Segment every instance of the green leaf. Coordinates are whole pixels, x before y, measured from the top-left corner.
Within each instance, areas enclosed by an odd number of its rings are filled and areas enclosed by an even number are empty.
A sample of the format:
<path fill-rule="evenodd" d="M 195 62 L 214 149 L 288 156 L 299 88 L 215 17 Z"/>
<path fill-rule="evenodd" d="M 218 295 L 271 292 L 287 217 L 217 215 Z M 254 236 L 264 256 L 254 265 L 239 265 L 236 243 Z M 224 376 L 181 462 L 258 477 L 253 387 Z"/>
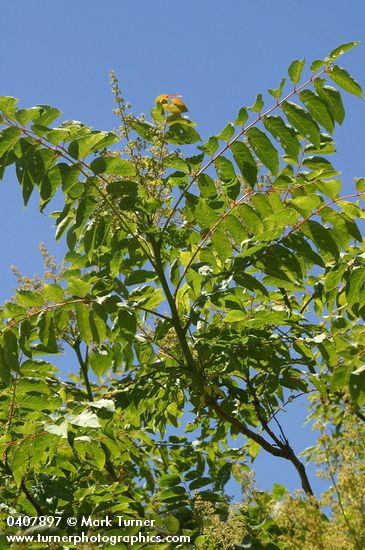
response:
<path fill-rule="evenodd" d="M 90 364 L 92 369 L 96 376 L 103 376 L 111 367 L 113 358 L 111 353 L 104 349 L 98 350 L 93 350 L 89 358 Z"/>
<path fill-rule="evenodd" d="M 151 139 L 153 135 L 153 131 L 156 127 L 152 124 L 147 122 L 144 122 L 134 119 L 131 123 L 132 126 L 136 133 L 137 133 L 143 138 L 147 140 Z"/>
<path fill-rule="evenodd" d="M 41 196 L 41 212 L 45 205 L 55 193 L 61 181 L 62 175 L 60 168 L 55 165 L 57 158 L 52 150 L 46 148 L 36 149 L 32 145 L 25 149 L 25 154 L 16 163 L 16 171 L 19 182 L 22 187 L 24 202 L 26 205 L 35 185 L 37 185 Z M 23 141 L 22 146 L 26 145 Z"/>
<path fill-rule="evenodd" d="M 321 143 L 319 148 L 315 147 L 314 145 L 310 144 L 305 145 L 305 153 L 318 154 L 324 154 L 328 155 L 336 153 L 335 143 L 330 136 L 327 136 L 327 134 L 322 134 L 321 132 Z"/>
<path fill-rule="evenodd" d="M 245 180 L 251 187 L 255 186 L 257 179 L 258 169 L 256 163 L 252 154 L 250 150 L 244 143 L 240 141 L 235 141 L 230 147 L 235 161 L 242 175 Z"/>
<path fill-rule="evenodd" d="M 226 218 L 224 223 L 226 228 L 236 243 L 240 243 L 247 238 L 247 233 L 241 222 L 239 220 L 235 215 L 231 213 Z"/>
<path fill-rule="evenodd" d="M 170 515 L 168 516 L 164 516 L 163 521 L 166 528 L 169 533 L 173 534 L 177 534 L 179 531 L 179 522 L 174 516 Z M 149 550 L 159 550 L 157 549 L 149 548 L 151 549 Z M 148 550 L 148 547 L 145 549 Z"/>
<path fill-rule="evenodd" d="M 58 348 L 56 336 L 55 331 L 55 327 L 54 322 L 53 313 L 50 309 L 50 311 L 43 311 L 38 315 L 37 320 L 37 330 L 39 338 L 41 344 L 36 348 L 43 352 L 56 353 L 58 352 Z"/>
<path fill-rule="evenodd" d="M 323 60 L 314 60 L 311 65 L 310 69 L 312 73 L 313 74 L 320 70 L 325 64 L 325 61 Z"/>
<path fill-rule="evenodd" d="M 330 386 L 331 392 L 335 392 L 344 388 L 348 386 L 350 378 L 352 367 L 351 365 L 340 365 L 335 369 L 331 379 Z"/>
<path fill-rule="evenodd" d="M 304 159 L 302 164 L 307 167 L 317 172 L 324 171 L 326 175 L 329 171 L 333 171 L 334 169 L 332 165 L 327 159 L 323 157 L 313 156 L 309 156 Z"/>
<path fill-rule="evenodd" d="M 318 94 L 321 98 L 326 104 L 330 113 L 331 113 L 334 120 L 340 124 L 342 124 L 345 116 L 345 112 L 342 100 L 341 95 L 337 89 L 331 86 L 324 86 L 325 81 L 322 79 L 317 79 L 314 81 L 314 85 Z"/>
<path fill-rule="evenodd" d="M 129 180 L 121 181 L 123 180 L 118 180 L 112 182 L 107 185 L 107 190 L 108 194 L 112 195 L 116 198 L 121 198 L 126 199 L 130 198 L 131 202 L 131 206 L 134 206 L 135 202 L 137 198 L 138 190 L 138 184 Z M 119 206 L 122 207 L 122 205 L 120 202 Z"/>
<path fill-rule="evenodd" d="M 81 168 L 79 164 L 72 165 L 68 165 L 65 163 L 59 163 L 58 166 L 61 172 L 62 178 L 62 189 L 64 193 L 67 193 L 71 188 L 77 184 Z"/>
<path fill-rule="evenodd" d="M 300 99 L 306 106 L 313 118 L 331 134 L 333 133 L 334 128 L 334 124 L 332 116 L 328 110 L 325 102 L 316 94 L 310 90 L 302 90 L 299 95 Z"/>
<path fill-rule="evenodd" d="M 95 401 L 91 404 L 90 405 L 91 408 L 102 409 L 103 409 L 109 412 L 115 412 L 115 404 L 113 400 L 111 399 L 100 399 L 96 401 Z"/>
<path fill-rule="evenodd" d="M 21 139 L 19 142 L 19 146 L 22 152 L 22 154 L 16 162 L 16 174 L 19 182 L 22 188 L 22 193 L 25 206 L 26 205 L 30 197 L 36 183 L 37 174 L 42 177 L 44 170 L 41 162 L 37 163 L 36 156 L 37 152 L 36 147 L 26 141 Z"/>
<path fill-rule="evenodd" d="M 95 209 L 97 203 L 97 199 L 91 195 L 86 195 L 82 197 L 77 208 L 76 213 L 76 218 L 75 223 L 76 227 L 81 229 L 84 225 L 91 214 Z M 93 178 L 89 177 L 86 182 L 86 185 L 92 186 L 93 184 L 97 185 L 98 181 Z"/>
<path fill-rule="evenodd" d="M 108 337 L 109 333 L 109 329 L 107 323 L 107 316 L 106 312 L 102 306 L 97 303 L 93 303 L 90 307 L 89 320 L 94 342 L 101 344 Z M 112 307 L 115 308 L 114 304 Z"/>
<path fill-rule="evenodd" d="M 293 84 L 294 84 L 295 87 L 299 81 L 304 67 L 305 61 L 304 59 L 297 59 L 292 62 L 288 69 L 288 73 Z"/>
<path fill-rule="evenodd" d="M 325 267 L 325 263 L 321 256 L 315 253 L 303 235 L 291 233 L 286 239 L 286 245 L 294 250 L 298 256 L 303 258 L 307 264 L 311 265 L 313 264 L 318 265 L 323 268 Z"/>
<path fill-rule="evenodd" d="M 159 485 L 161 488 L 168 487 L 173 487 L 177 486 L 181 483 L 181 479 L 180 475 L 176 474 L 164 474 L 166 475 L 162 475 L 159 481 Z"/>
<path fill-rule="evenodd" d="M 337 84 L 346 91 L 357 96 L 361 98 L 363 97 L 363 92 L 361 87 L 347 71 L 341 67 L 334 65 L 328 69 L 328 76 Z"/>
<path fill-rule="evenodd" d="M 25 307 L 39 307 L 44 304 L 44 300 L 41 294 L 28 290 L 24 290 L 16 290 L 16 294 L 17 300 L 19 304 Z"/>
<path fill-rule="evenodd" d="M 74 247 L 77 237 L 76 233 L 76 229 L 73 218 L 70 216 L 66 216 L 60 220 L 57 220 L 56 224 L 57 228 L 55 234 L 55 238 L 57 242 L 69 226 L 71 226 L 67 234 L 67 239 L 72 239 L 72 245 L 70 242 L 70 250 Z"/>
<path fill-rule="evenodd" d="M 202 197 L 213 197 L 217 196 L 217 189 L 213 179 L 208 175 L 204 173 L 198 176 L 198 187 L 200 191 Z"/>
<path fill-rule="evenodd" d="M 299 154 L 301 149 L 300 144 L 297 138 L 294 130 L 286 124 L 280 116 L 267 116 L 262 119 L 265 127 L 272 135 L 281 145 L 287 154 L 293 159 L 297 160 Z"/>
<path fill-rule="evenodd" d="M 202 164 L 204 158 L 204 154 L 196 154 L 198 155 L 188 156 L 190 157 L 185 157 L 185 159 L 189 167 L 189 173 L 196 172 L 198 171 Z"/>
<path fill-rule="evenodd" d="M 345 43 L 337 47 L 333 50 L 331 52 L 328 56 L 327 60 L 331 63 L 337 59 L 341 56 L 346 52 L 359 45 L 361 43 L 358 41 L 352 41 L 354 42 Z"/>
<path fill-rule="evenodd" d="M 19 367 L 18 350 L 18 345 L 17 338 L 13 332 L 9 329 L 4 331 L 3 340 L 4 359 L 10 370 L 18 371 Z"/>
<path fill-rule="evenodd" d="M 254 459 L 255 458 L 259 455 L 261 448 L 261 447 L 258 443 L 251 440 L 250 440 L 247 446 L 249 455 Z"/>
<path fill-rule="evenodd" d="M 214 210 L 208 206 L 207 201 L 203 199 L 200 199 L 194 212 L 195 219 L 202 229 L 209 228 L 216 222 L 218 218 L 218 214 Z"/>
<path fill-rule="evenodd" d="M 204 152 L 210 156 L 214 155 L 214 154 L 218 148 L 219 144 L 218 140 L 216 136 L 210 136 L 207 142 L 200 146 L 198 146 L 199 149 Z"/>
<path fill-rule="evenodd" d="M 12 119 L 16 118 L 15 117 L 16 112 L 17 108 L 16 106 L 19 100 L 17 98 L 9 96 L 0 96 L 0 109 L 4 114 L 6 116 Z"/>
<path fill-rule="evenodd" d="M 274 482 L 272 492 L 272 496 L 276 501 L 280 501 L 287 493 L 287 489 L 284 486 Z"/>
<path fill-rule="evenodd" d="M 135 176 L 137 173 L 136 167 L 129 161 L 122 159 L 118 157 L 112 157 L 102 156 L 97 158 L 92 162 L 90 166 L 96 175 L 97 174 L 107 173 L 108 174 L 122 176 Z"/>
<path fill-rule="evenodd" d="M 213 481 L 211 478 L 207 477 L 202 477 L 195 480 L 190 483 L 189 488 L 191 490 L 195 490 L 213 483 Z"/>
<path fill-rule="evenodd" d="M 30 457 L 29 448 L 27 444 L 21 444 L 17 445 L 13 453 L 11 464 L 12 475 L 17 486 L 20 487 L 22 479 L 24 474 L 27 470 L 29 461 L 30 461 Z"/>
<path fill-rule="evenodd" d="M 262 111 L 264 104 L 262 96 L 262 94 L 257 94 L 255 102 L 249 109 L 259 114 Z"/>
<path fill-rule="evenodd" d="M 227 142 L 231 139 L 235 132 L 234 126 L 230 123 L 220 132 L 220 133 L 216 135 L 216 139 L 217 138 L 220 140 Z"/>
<path fill-rule="evenodd" d="M 0 346 L 0 377 L 1 381 L 6 385 L 4 386 L 8 386 L 10 382 L 10 377 L 11 373 L 10 368 L 6 361 L 5 362 L 4 350 L 2 346 Z"/>
<path fill-rule="evenodd" d="M 232 257 L 232 246 L 224 231 L 220 229 L 217 229 L 211 238 L 211 241 L 220 259 L 223 261 Z"/>
<path fill-rule="evenodd" d="M 284 76 L 281 80 L 279 87 L 276 89 L 269 89 L 268 91 L 270 95 L 277 99 L 280 99 L 282 95 L 284 86 L 286 81 L 286 79 Z"/>
<path fill-rule="evenodd" d="M 174 168 L 183 172 L 186 174 L 190 173 L 190 168 L 187 162 L 177 154 L 172 153 L 166 158 L 165 162 L 165 166 L 167 167 Z M 218 140 L 217 142 L 217 148 L 218 146 Z"/>
<path fill-rule="evenodd" d="M 301 231 L 310 238 L 321 252 L 327 257 L 329 253 L 336 261 L 339 256 L 339 250 L 330 230 L 326 228 L 318 222 L 311 220 L 309 220 L 301 226 Z"/>
<path fill-rule="evenodd" d="M 43 294 L 46 301 L 59 302 L 65 301 L 64 300 L 64 296 L 65 292 L 64 289 L 56 284 L 45 284 L 43 288 Z"/>
<path fill-rule="evenodd" d="M 37 105 L 36 107 L 38 110 L 38 116 L 36 117 L 36 121 L 38 125 L 42 125 L 47 126 L 62 114 L 57 108 L 46 105 Z"/>
<path fill-rule="evenodd" d="M 253 195 L 252 196 L 252 204 L 263 220 L 269 216 L 273 214 L 273 210 L 272 206 L 266 196 L 262 193 L 258 192 Z M 282 207 L 281 203 L 279 203 L 280 208 Z"/>
<path fill-rule="evenodd" d="M 81 336 L 84 342 L 89 346 L 93 339 L 92 331 L 90 326 L 89 315 L 89 305 L 84 303 L 75 303 L 75 307 L 77 326 Z"/>
<path fill-rule="evenodd" d="M 181 145 L 186 144 L 190 144 L 195 143 L 202 140 L 196 130 L 190 126 L 180 123 L 175 123 L 171 125 L 165 136 L 166 140 L 170 143 Z"/>
<path fill-rule="evenodd" d="M 82 159 L 89 155 L 91 153 L 98 149 L 98 145 L 103 141 L 106 136 L 106 133 L 98 131 L 95 131 L 85 136 L 75 140 L 71 142 L 68 148 L 68 151 L 71 156 L 77 160 Z"/>
<path fill-rule="evenodd" d="M 158 102 L 156 102 L 154 107 L 151 111 L 151 116 L 154 121 L 159 122 L 163 122 L 165 118 L 165 113 L 162 104 Z"/>
<path fill-rule="evenodd" d="M 72 295 L 77 296 L 81 298 L 85 297 L 90 291 L 91 289 L 91 284 L 88 282 L 79 278 L 73 277 L 69 277 L 67 281 L 68 285 L 68 290 Z"/>
<path fill-rule="evenodd" d="M 317 147 L 320 147 L 320 134 L 319 129 L 317 125 L 311 116 L 302 108 L 296 104 L 287 101 L 282 104 L 282 108 L 288 120 L 294 127 L 303 137 L 307 139 Z"/>
<path fill-rule="evenodd" d="M 330 208 L 323 210 L 320 214 L 324 223 L 330 223 L 334 229 L 333 236 L 340 248 L 346 248 L 352 238 L 360 241 L 361 242 L 363 238 L 355 222 L 350 218 L 344 214 Z"/>
<path fill-rule="evenodd" d="M 238 322 L 240 322 L 247 319 L 247 315 L 248 314 L 243 311 L 235 310 L 230 310 L 224 319 L 225 322 L 233 323 Z"/>
<path fill-rule="evenodd" d="M 137 327 L 137 322 L 136 317 L 134 312 L 123 308 L 119 311 L 118 316 L 118 320 L 117 325 L 123 338 L 130 343 L 134 340 Z"/>
<path fill-rule="evenodd" d="M 361 365 L 360 367 L 352 372 L 350 378 L 350 392 L 352 397 L 359 407 L 363 407 L 365 404 L 365 365 Z"/>
<path fill-rule="evenodd" d="M 332 199 L 338 198 L 342 187 L 342 183 L 341 180 L 336 179 L 338 180 L 330 180 L 324 181 L 316 180 L 315 185 L 318 190 L 325 195 Z"/>
<path fill-rule="evenodd" d="M 40 191 L 40 209 L 42 213 L 45 207 L 55 195 L 62 181 L 62 172 L 57 164 L 45 173 L 41 180 Z"/>
<path fill-rule="evenodd" d="M 241 204 L 237 209 L 240 216 L 243 222 L 249 231 L 255 235 L 260 234 L 263 230 L 263 225 L 261 220 L 254 209 L 250 205 L 246 204 Z"/>
<path fill-rule="evenodd" d="M 94 146 L 92 152 L 101 151 L 101 150 L 106 148 L 119 142 L 119 139 L 115 132 L 101 132 L 103 136 L 103 138 L 98 142 L 96 146 Z"/>
<path fill-rule="evenodd" d="M 128 286 L 143 283 L 147 281 L 156 279 L 157 277 L 156 272 L 143 269 L 139 269 L 141 270 L 136 270 L 127 276 L 124 282 L 124 284 Z"/>
<path fill-rule="evenodd" d="M 242 107 L 241 107 L 237 116 L 234 122 L 234 125 L 237 126 L 244 127 L 245 124 L 249 117 L 246 108 Z"/>
<path fill-rule="evenodd" d="M 356 191 L 361 192 L 365 191 L 365 178 L 355 178 Z"/>
<path fill-rule="evenodd" d="M 36 107 L 27 108 L 23 109 L 19 109 L 16 113 L 16 119 L 21 125 L 25 126 L 31 121 L 38 117 L 40 109 L 37 105 Z"/>
<path fill-rule="evenodd" d="M 20 129 L 12 127 L 8 127 L 10 128 L 6 128 L 0 132 L 0 156 L 4 155 L 8 151 L 12 149 L 18 141 L 21 135 Z"/>
<path fill-rule="evenodd" d="M 57 145 L 62 142 L 67 140 L 69 138 L 70 134 L 69 130 L 68 130 L 64 128 L 55 128 L 46 134 L 46 137 L 47 141 L 48 141 L 54 145 Z"/>
<path fill-rule="evenodd" d="M 96 414 L 88 410 L 87 410 L 76 416 L 72 414 L 66 414 L 65 417 L 68 422 L 73 425 L 85 428 L 93 428 L 91 429 L 99 428 L 100 426 L 99 420 Z"/>
<path fill-rule="evenodd" d="M 59 424 L 60 425 L 55 424 L 45 423 L 43 426 L 44 430 L 49 433 L 60 437 L 66 439 L 67 437 L 68 426 L 68 422 L 66 420 Z"/>
<path fill-rule="evenodd" d="M 232 162 L 225 157 L 220 155 L 214 162 L 215 168 L 218 176 L 221 181 L 227 182 L 231 181 L 236 178 L 236 174 Z"/>
<path fill-rule="evenodd" d="M 265 134 L 260 130 L 256 128 L 251 128 L 246 134 L 250 144 L 258 157 L 269 170 L 275 175 L 277 175 L 279 170 L 279 161 L 278 152 L 273 146 L 271 142 Z"/>
<path fill-rule="evenodd" d="M 15 155 L 14 151 L 10 150 L 2 156 L 0 156 L 0 182 L 3 178 L 7 167 L 13 164 L 17 159 L 16 155 Z"/>
<path fill-rule="evenodd" d="M 234 273 L 233 277 L 236 282 L 242 287 L 252 291 L 252 292 L 259 293 L 267 297 L 269 296 L 267 290 L 263 284 L 257 279 L 251 275 L 247 273 L 245 273 L 239 270 Z"/>
<path fill-rule="evenodd" d="M 361 289 L 365 282 L 365 268 L 360 267 L 352 269 L 349 276 L 346 287 L 346 295 L 349 307 L 351 308 L 354 304 L 359 302 L 360 297 L 360 293 Z"/>

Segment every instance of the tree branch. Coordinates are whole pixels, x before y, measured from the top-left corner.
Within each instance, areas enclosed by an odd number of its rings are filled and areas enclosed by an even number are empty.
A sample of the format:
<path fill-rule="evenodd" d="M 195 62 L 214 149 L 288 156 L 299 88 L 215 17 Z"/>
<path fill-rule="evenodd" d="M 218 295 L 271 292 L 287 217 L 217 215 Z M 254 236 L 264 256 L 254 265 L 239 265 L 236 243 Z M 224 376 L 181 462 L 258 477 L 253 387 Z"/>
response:
<path fill-rule="evenodd" d="M 190 348 L 186 339 L 186 335 L 179 316 L 175 301 L 170 289 L 164 272 L 164 268 L 160 250 L 161 244 L 156 242 L 153 236 L 151 238 L 151 243 L 154 254 L 154 266 L 170 308 L 172 318 L 171 320 L 181 347 L 182 351 L 187 363 L 191 377 L 197 386 L 198 391 L 202 391 L 204 386 L 204 377 L 195 364 Z"/>
<path fill-rule="evenodd" d="M 246 134 L 247 131 L 258 123 L 273 111 L 281 106 L 282 104 L 293 96 L 298 94 L 302 90 L 327 71 L 326 67 L 298 87 L 294 87 L 294 89 L 282 99 L 277 101 L 275 104 L 262 114 L 260 115 L 246 127 L 244 128 L 234 137 L 203 166 L 192 178 L 192 179 L 182 192 L 174 206 L 163 227 L 162 234 L 164 233 L 167 227 L 174 216 L 180 203 L 190 188 L 195 182 L 201 174 L 205 172 L 216 160 L 230 148 L 232 144 L 236 142 L 239 138 Z"/>
<path fill-rule="evenodd" d="M 26 498 L 37 512 L 38 516 L 40 516 L 44 515 L 42 508 L 40 506 L 29 491 L 28 490 L 25 483 L 24 478 L 23 478 L 20 485 L 20 488 L 24 494 Z"/>
<path fill-rule="evenodd" d="M 309 481 L 304 465 L 299 460 L 292 449 L 288 444 L 284 444 L 279 441 L 279 446 L 276 446 L 268 442 L 259 434 L 248 428 L 243 422 L 222 410 L 219 404 L 212 398 L 207 398 L 209 406 L 215 411 L 218 417 L 236 427 L 239 432 L 257 443 L 265 450 L 273 456 L 284 458 L 292 463 L 296 470 L 300 478 L 302 487 L 306 494 L 310 495 L 314 494 Z"/>
<path fill-rule="evenodd" d="M 87 393 L 88 399 L 92 403 L 94 399 L 89 379 L 88 374 L 88 347 L 86 347 L 85 361 L 82 357 L 80 346 L 80 342 L 81 341 L 77 340 L 73 342 L 72 346 L 75 351 L 80 366 L 80 370 L 83 378 Z"/>

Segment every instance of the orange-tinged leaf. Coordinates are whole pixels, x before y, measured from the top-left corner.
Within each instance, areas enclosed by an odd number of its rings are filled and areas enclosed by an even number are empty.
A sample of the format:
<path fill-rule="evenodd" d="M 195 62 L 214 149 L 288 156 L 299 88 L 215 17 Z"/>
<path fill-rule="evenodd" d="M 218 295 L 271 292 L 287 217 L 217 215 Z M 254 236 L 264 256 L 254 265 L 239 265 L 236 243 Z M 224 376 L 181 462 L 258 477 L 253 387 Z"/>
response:
<path fill-rule="evenodd" d="M 166 94 L 161 94 L 155 99 L 155 103 L 167 103 L 168 101 L 169 95 L 165 93 Z"/>
<path fill-rule="evenodd" d="M 178 97 L 172 97 L 171 99 L 171 103 L 175 106 L 176 106 L 179 111 L 182 112 L 187 112 L 188 110 L 188 109 L 183 101 Z"/>
<path fill-rule="evenodd" d="M 180 108 L 173 104 L 168 104 L 170 105 L 164 105 L 164 109 L 172 113 L 176 113 L 176 114 L 180 115 L 182 111 L 181 112 Z"/>

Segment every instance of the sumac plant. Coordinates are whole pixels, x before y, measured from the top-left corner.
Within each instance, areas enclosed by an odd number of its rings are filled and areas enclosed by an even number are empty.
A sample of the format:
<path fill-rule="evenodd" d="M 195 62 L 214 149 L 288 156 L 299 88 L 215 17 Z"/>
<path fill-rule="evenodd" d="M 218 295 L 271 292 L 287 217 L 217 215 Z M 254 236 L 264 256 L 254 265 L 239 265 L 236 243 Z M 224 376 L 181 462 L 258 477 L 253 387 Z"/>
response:
<path fill-rule="evenodd" d="M 112 132 L 98 131 L 71 119 L 52 126 L 61 112 L 45 105 L 19 109 L 14 97 L 0 97 L 0 174 L 12 166 L 21 187 L 25 206 L 33 192 L 38 192 L 41 213 L 54 201 L 55 239 L 65 239 L 68 249 L 61 273 L 36 285 L 19 285 L 15 296 L 1 310 L 0 376 L 1 426 L 0 452 L 2 512 L 32 515 L 122 514 L 128 517 L 156 517 L 158 531 L 189 529 L 191 505 L 195 490 L 205 499 L 218 500 L 232 474 L 239 482 L 244 469 L 262 450 L 296 470 L 299 484 L 307 495 L 314 493 L 302 459 L 295 453 L 276 415 L 295 406 L 295 398 L 311 393 L 323 400 L 346 399 L 360 415 L 365 403 L 365 371 L 362 363 L 365 346 L 365 249 L 357 221 L 364 219 L 365 179 L 358 179 L 348 193 L 342 193 L 340 174 L 329 159 L 336 153 L 333 132 L 346 116 L 340 88 L 361 98 L 362 88 L 336 60 L 357 42 L 342 45 L 306 69 L 303 59 L 293 61 L 277 89 L 269 89 L 266 101 L 260 93 L 251 107 L 242 107 L 234 121 L 203 143 L 180 96 L 163 94 L 156 98 L 150 120 L 132 115 L 112 72 L 111 85 L 120 127 Z M 52 362 L 53 355 L 64 355 L 61 373 Z"/>

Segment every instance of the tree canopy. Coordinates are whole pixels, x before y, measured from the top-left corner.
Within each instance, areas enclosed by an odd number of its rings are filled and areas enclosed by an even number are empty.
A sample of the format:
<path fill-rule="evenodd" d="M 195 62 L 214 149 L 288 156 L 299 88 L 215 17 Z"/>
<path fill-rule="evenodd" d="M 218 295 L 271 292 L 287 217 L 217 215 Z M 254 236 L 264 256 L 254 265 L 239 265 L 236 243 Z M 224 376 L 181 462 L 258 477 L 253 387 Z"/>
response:
<path fill-rule="evenodd" d="M 0 361 L 2 515 L 65 516 L 115 514 L 156 519 L 156 531 L 191 534 L 191 548 L 290 548 L 274 536 L 289 529 L 286 518 L 274 526 L 267 502 L 282 499 L 286 489 L 277 485 L 270 497 L 256 493 L 261 506 L 247 506 L 228 520 L 242 539 L 210 547 L 204 528 L 204 506 L 227 511 L 224 489 L 231 477 L 245 486 L 250 466 L 260 451 L 273 455 L 295 469 L 308 505 L 325 521 L 316 505 L 303 457 L 296 454 L 277 413 L 295 406 L 296 398 L 311 394 L 315 418 L 327 413 L 337 430 L 333 440 L 341 445 L 343 419 L 356 431 L 354 419 L 364 422 L 365 374 L 363 359 L 365 340 L 365 256 L 361 227 L 365 179 L 357 179 L 352 190 L 343 194 L 340 173 L 328 158 L 337 151 L 332 133 L 344 122 L 345 110 L 340 89 L 362 98 L 361 86 L 336 60 L 358 43 L 352 42 L 336 48 L 324 60 L 315 60 L 307 70 L 303 59 L 293 60 L 279 86 L 257 96 L 253 106 L 241 108 L 233 121 L 203 142 L 180 95 L 161 94 L 155 101 L 149 119 L 131 114 L 114 73 L 110 77 L 119 127 L 111 132 L 95 130 L 75 119 L 55 123 L 61 111 L 46 105 L 18 109 L 18 99 L 0 96 L 0 176 L 13 166 L 26 206 L 33 192 L 38 192 L 41 213 L 55 203 L 55 239 L 65 239 L 68 250 L 61 267 L 56 268 L 45 252 L 49 273 L 37 280 L 20 277 L 15 296 L 2 307 Z M 346 516 L 350 548 L 360 548 L 363 539 L 352 537 L 352 519 Z M 58 371 L 51 357 L 63 354 L 71 372 Z M 314 461 L 324 449 L 306 452 Z M 135 548 L 158 548 L 147 542 Z M 322 445 L 328 445 L 324 426 Z M 257 531 L 258 518 L 265 527 Z"/>

